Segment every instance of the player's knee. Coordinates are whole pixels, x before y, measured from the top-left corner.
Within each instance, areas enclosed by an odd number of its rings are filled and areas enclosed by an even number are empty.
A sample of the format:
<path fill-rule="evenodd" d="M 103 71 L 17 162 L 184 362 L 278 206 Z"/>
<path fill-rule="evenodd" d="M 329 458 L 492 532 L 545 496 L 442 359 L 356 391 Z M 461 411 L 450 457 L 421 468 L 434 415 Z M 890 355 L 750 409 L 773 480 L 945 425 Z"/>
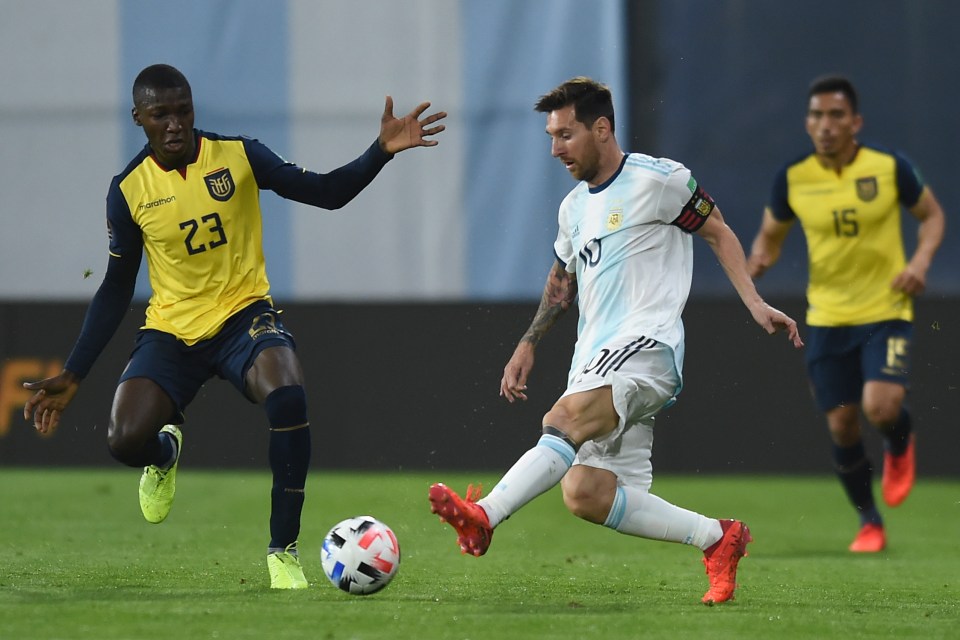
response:
<path fill-rule="evenodd" d="M 584 440 L 581 423 L 583 417 L 572 408 L 561 405 L 556 405 L 544 415 L 542 422 L 543 433 L 557 436 L 568 442 L 576 451 Z"/>
<path fill-rule="evenodd" d="M 616 482 L 614 477 L 612 484 L 597 469 L 592 472 L 581 466 L 575 466 L 570 470 L 561 483 L 564 503 L 570 513 L 580 518 L 593 523 L 601 524 L 605 521 L 611 506 L 613 493 L 616 489 Z"/>
<path fill-rule="evenodd" d="M 122 442 L 117 442 L 108 440 L 108 450 L 110 454 L 114 459 L 123 464 L 131 467 L 138 466 L 135 461 L 136 459 L 136 452 Z"/>
<path fill-rule="evenodd" d="M 591 494 L 580 491 L 568 491 L 564 487 L 563 496 L 564 504 L 570 513 L 577 517 L 593 523 L 601 524 L 605 518 L 605 514 L 601 514 Z"/>
<path fill-rule="evenodd" d="M 306 396 L 303 387 L 299 385 L 291 385 L 277 388 L 266 397 L 264 404 L 269 424 L 271 429 L 288 429 L 308 426 Z"/>
<path fill-rule="evenodd" d="M 901 410 L 900 404 L 896 402 L 878 402 L 872 403 L 864 404 L 863 409 L 864 415 L 871 425 L 882 430 L 887 429 L 895 425 L 899 417 Z"/>
<path fill-rule="evenodd" d="M 561 432 L 570 440 L 580 445 L 587 441 L 602 437 L 613 431 L 618 426 L 619 418 L 613 405 L 610 388 L 605 387 L 589 392 L 562 397 L 544 416 L 543 421 L 544 429 L 548 424 Z"/>
<path fill-rule="evenodd" d="M 111 456 L 120 463 L 133 467 L 147 466 L 150 462 L 146 458 L 144 450 L 146 443 L 145 439 L 137 436 L 135 431 L 112 422 L 108 428 L 107 440 L 108 450 Z"/>
<path fill-rule="evenodd" d="M 543 425 L 552 425 L 562 432 L 567 433 L 570 425 L 575 422 L 576 418 L 574 414 L 568 407 L 561 405 L 555 405 L 543 416 Z"/>
<path fill-rule="evenodd" d="M 831 438 L 834 443 L 839 446 L 849 446 L 861 440 L 861 429 L 859 413 L 859 407 L 847 406 L 842 406 L 829 411 L 827 415 L 827 423 Z"/>

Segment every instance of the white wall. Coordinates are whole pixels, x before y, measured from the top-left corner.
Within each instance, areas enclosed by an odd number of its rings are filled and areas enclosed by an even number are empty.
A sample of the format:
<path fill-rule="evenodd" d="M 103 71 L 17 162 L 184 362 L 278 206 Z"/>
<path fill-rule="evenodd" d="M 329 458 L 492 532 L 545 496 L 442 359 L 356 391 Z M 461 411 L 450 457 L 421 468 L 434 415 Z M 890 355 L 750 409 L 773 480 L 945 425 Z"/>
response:
<path fill-rule="evenodd" d="M 110 176 L 122 169 L 119 153 L 122 117 L 118 117 L 117 3 L 113 0 L 89 0 L 82 2 L 0 0 L 0 161 L 0 298 L 89 298 L 98 285 L 108 257 L 104 203 Z M 82 277 L 88 268 L 95 272 L 89 279 Z"/>
<path fill-rule="evenodd" d="M 294 162 L 314 170 L 328 171 L 354 158 L 377 137 L 386 94 L 394 97 L 394 115 L 404 115 L 423 100 L 433 103 L 427 113 L 447 110 L 446 131 L 437 136 L 438 147 L 407 150 L 394 158 L 372 184 L 341 212 L 326 212 L 296 204 L 292 237 L 294 288 L 299 296 L 329 299 L 406 299 L 413 292 L 421 299 L 459 297 L 464 287 L 464 216 L 460 166 L 463 155 L 462 87 L 460 81 L 459 2 L 407 1 L 400 12 L 393 3 L 292 0 L 290 7 L 290 77 Z"/>

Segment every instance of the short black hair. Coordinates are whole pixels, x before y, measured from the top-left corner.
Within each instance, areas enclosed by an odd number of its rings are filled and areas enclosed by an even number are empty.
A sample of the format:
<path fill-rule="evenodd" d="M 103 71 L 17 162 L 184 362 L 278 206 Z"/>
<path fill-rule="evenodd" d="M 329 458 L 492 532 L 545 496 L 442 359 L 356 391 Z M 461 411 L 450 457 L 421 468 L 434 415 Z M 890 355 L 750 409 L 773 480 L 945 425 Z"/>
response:
<path fill-rule="evenodd" d="M 851 81 L 847 77 L 840 75 L 833 74 L 817 77 L 810 85 L 808 92 L 808 99 L 819 94 L 840 92 L 845 96 L 849 103 L 854 114 L 858 114 L 858 94 Z"/>
<path fill-rule="evenodd" d="M 540 113 L 548 113 L 572 104 L 574 108 L 576 119 L 582 123 L 589 129 L 599 117 L 606 117 L 610 123 L 611 131 L 615 131 L 614 109 L 611 90 L 603 84 L 584 76 L 578 76 L 566 81 L 548 93 L 540 97 L 533 108 Z"/>
<path fill-rule="evenodd" d="M 138 100 L 147 89 L 186 89 L 188 93 L 192 93 L 189 83 L 184 75 L 175 67 L 165 64 L 154 64 L 143 69 L 137 76 L 134 82 L 132 92 L 135 105 Z"/>

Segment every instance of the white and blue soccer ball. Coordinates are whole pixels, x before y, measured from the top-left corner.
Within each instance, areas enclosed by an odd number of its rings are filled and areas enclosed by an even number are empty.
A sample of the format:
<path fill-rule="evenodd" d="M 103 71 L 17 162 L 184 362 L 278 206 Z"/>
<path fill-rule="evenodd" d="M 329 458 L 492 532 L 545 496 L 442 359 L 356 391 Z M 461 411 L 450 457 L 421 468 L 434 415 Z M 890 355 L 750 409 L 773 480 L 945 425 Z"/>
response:
<path fill-rule="evenodd" d="M 367 595 L 379 591 L 389 584 L 398 571 L 401 556 L 398 541 L 390 527 L 373 517 L 364 515 L 347 519 L 335 525 L 324 538 L 321 553 L 321 563 L 325 574 L 331 583 L 347 593 L 358 595 Z"/>

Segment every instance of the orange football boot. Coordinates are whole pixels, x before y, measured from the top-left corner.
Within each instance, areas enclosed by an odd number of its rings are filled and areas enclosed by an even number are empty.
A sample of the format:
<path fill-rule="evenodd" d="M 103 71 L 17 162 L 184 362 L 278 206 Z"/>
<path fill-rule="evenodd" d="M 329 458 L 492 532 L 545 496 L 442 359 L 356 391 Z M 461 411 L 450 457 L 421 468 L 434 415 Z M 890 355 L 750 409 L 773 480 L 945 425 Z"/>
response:
<path fill-rule="evenodd" d="M 849 547 L 849 551 L 859 553 L 876 553 L 884 550 L 886 545 L 885 531 L 882 525 L 869 523 L 864 525 L 859 531 L 857 535 Z"/>
<path fill-rule="evenodd" d="M 709 588 L 702 598 L 702 602 L 707 605 L 711 605 L 728 601 L 734 599 L 734 592 L 737 586 L 736 579 L 738 564 L 741 558 L 747 556 L 746 545 L 753 540 L 748 527 L 743 522 L 735 520 L 719 520 L 723 531 L 723 538 L 704 552 L 703 562 L 705 566 L 709 581 Z"/>
<path fill-rule="evenodd" d="M 490 526 L 488 516 L 481 506 L 476 504 L 482 493 L 482 487 L 469 485 L 465 500 L 441 482 L 430 486 L 429 495 L 431 511 L 439 516 L 441 521 L 449 524 L 456 530 L 461 551 L 465 554 L 469 553 L 478 557 L 484 554 L 489 547 L 494 529 Z"/>
<path fill-rule="evenodd" d="M 908 496 L 913 488 L 915 477 L 915 436 L 911 433 L 907 448 L 901 455 L 895 456 L 888 452 L 884 453 L 884 463 L 882 481 L 882 494 L 887 505 L 895 507 L 901 504 Z"/>

